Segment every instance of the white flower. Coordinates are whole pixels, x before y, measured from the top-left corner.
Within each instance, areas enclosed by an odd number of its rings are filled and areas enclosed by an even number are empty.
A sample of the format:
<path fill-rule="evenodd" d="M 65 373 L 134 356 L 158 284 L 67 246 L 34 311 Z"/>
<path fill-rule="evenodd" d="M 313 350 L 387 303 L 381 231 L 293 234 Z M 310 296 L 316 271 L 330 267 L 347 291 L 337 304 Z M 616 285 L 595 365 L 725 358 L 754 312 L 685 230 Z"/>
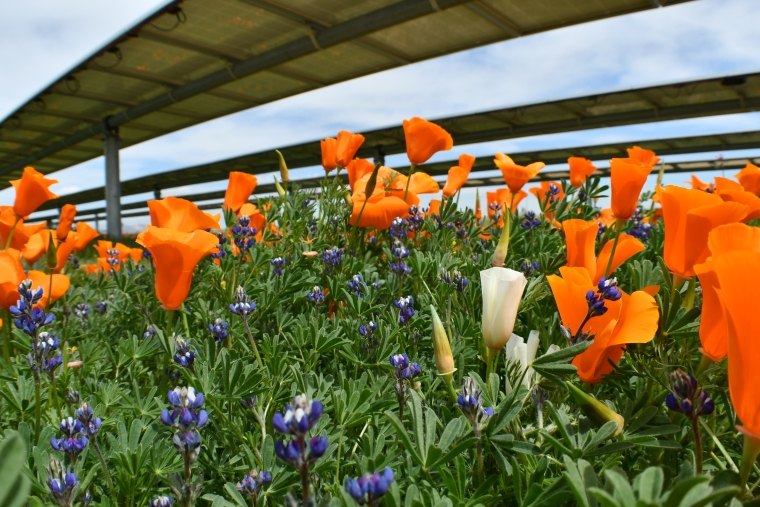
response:
<path fill-rule="evenodd" d="M 490 349 L 498 351 L 505 346 L 513 331 L 518 309 L 527 280 L 522 273 L 504 267 L 493 267 L 480 272 L 481 278 L 483 307 L 482 320 L 482 332 L 486 346 Z"/>
<path fill-rule="evenodd" d="M 536 329 L 529 333 L 527 342 L 521 337 L 515 334 L 512 334 L 505 348 L 506 361 L 508 365 L 511 363 L 516 363 L 520 366 L 517 371 L 517 378 L 522 377 L 522 383 L 526 388 L 530 388 L 534 381 L 535 373 L 533 369 L 530 365 L 535 359 L 539 343 L 539 333 Z M 546 355 L 560 349 L 557 345 L 551 345 L 547 350 Z M 506 383 L 507 391 L 511 392 L 513 388 L 508 377 Z"/>

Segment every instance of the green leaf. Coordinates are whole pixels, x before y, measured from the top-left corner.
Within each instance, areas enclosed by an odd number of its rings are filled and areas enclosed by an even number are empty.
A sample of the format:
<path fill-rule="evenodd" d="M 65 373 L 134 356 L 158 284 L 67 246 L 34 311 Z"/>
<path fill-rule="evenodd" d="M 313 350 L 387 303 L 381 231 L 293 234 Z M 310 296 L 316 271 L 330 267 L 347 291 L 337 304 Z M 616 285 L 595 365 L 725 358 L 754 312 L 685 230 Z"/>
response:
<path fill-rule="evenodd" d="M 5 437 L 0 443 L 0 505 L 7 507 L 19 507 L 25 504 L 30 492 L 31 482 L 29 478 L 25 473 L 26 449 L 21 435 L 15 431 L 7 431 Z"/>
<path fill-rule="evenodd" d="M 535 370 L 537 365 L 546 365 L 554 363 L 561 363 L 573 358 L 587 349 L 591 345 L 592 341 L 581 341 L 581 342 L 548 354 L 545 354 L 537 358 L 531 363 Z"/>
<path fill-rule="evenodd" d="M 636 499 L 631 485 L 626 477 L 619 473 L 613 470 L 607 470 L 604 474 L 606 481 L 611 485 L 614 492 L 614 496 L 618 501 L 619 505 L 626 507 L 635 507 Z"/>
<path fill-rule="evenodd" d="M 634 481 L 634 488 L 637 490 L 639 499 L 646 502 L 655 502 L 659 501 L 661 495 L 664 482 L 664 474 L 661 468 L 657 467 L 649 467 L 636 477 Z"/>

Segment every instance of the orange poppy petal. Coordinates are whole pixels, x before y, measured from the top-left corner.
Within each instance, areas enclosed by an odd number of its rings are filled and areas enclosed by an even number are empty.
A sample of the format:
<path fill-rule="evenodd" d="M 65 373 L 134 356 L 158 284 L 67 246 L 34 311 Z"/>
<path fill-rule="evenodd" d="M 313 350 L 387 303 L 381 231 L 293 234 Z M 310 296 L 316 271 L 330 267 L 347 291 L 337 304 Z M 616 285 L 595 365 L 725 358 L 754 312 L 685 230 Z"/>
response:
<path fill-rule="evenodd" d="M 45 178 L 43 174 L 30 167 L 25 167 L 21 178 L 17 180 L 12 180 L 11 184 L 15 187 L 16 193 L 13 209 L 16 216 L 20 218 L 25 218 L 37 209 L 40 205 L 49 200 L 58 197 L 48 189 L 53 184 L 58 183 L 58 180 Z"/>
<path fill-rule="evenodd" d="M 450 150 L 453 146 L 453 140 L 450 134 L 444 129 L 438 125 L 418 117 L 414 117 L 409 120 L 403 120 L 403 127 L 405 138 L 408 158 L 412 164 L 419 165 L 425 163 L 431 156 L 440 151 L 445 151 Z"/>
<path fill-rule="evenodd" d="M 247 202 L 257 185 L 257 180 L 256 176 L 244 172 L 232 171 L 229 175 L 228 184 L 224 199 L 223 209 L 237 212 L 243 204 Z"/>
<path fill-rule="evenodd" d="M 646 248 L 642 242 L 630 235 L 622 233 L 618 239 L 618 243 L 613 260 L 610 267 L 610 273 L 614 273 L 617 268 L 630 258 Z M 594 282 L 597 283 L 603 276 L 608 263 L 614 242 L 614 240 L 609 240 L 602 248 L 598 256 Z"/>

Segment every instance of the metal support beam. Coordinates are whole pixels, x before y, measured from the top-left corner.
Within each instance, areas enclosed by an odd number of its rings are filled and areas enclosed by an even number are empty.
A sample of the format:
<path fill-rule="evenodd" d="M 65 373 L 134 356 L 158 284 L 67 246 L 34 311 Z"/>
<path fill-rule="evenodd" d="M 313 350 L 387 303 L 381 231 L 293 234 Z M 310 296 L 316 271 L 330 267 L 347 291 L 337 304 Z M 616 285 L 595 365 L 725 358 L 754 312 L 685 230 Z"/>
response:
<path fill-rule="evenodd" d="M 118 128 L 107 128 L 104 140 L 105 164 L 106 177 L 105 190 L 107 233 L 112 240 L 117 240 L 121 238 L 121 205 L 120 201 L 121 193 L 120 171 L 119 166 L 119 143 Z"/>

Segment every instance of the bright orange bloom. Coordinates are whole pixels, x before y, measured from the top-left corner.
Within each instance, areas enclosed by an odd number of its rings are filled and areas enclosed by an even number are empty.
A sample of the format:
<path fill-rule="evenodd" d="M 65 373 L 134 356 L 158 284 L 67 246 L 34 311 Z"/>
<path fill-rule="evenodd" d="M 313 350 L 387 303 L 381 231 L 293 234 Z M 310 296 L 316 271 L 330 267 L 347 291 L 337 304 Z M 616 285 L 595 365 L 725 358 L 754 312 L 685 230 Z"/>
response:
<path fill-rule="evenodd" d="M 593 336 L 593 342 L 584 352 L 575 357 L 571 363 L 577 367 L 579 379 L 589 383 L 597 383 L 612 371 L 621 358 L 628 344 L 649 342 L 653 339 L 658 327 L 659 315 L 658 307 L 653 297 L 642 291 L 637 291 L 629 295 L 621 291 L 623 297 L 616 301 L 605 300 L 605 305 L 608 310 L 602 315 L 590 318 L 581 331 L 580 326 L 585 319 L 588 309 L 586 298 L 587 290 L 595 291 L 596 287 L 586 269 L 578 267 L 563 267 L 559 269 L 562 276 L 552 275 L 547 277 L 557 305 L 563 326 L 574 335 L 584 332 Z"/>
<path fill-rule="evenodd" d="M 512 194 L 508 188 L 500 188 L 492 192 L 486 192 L 488 207 L 488 216 L 493 216 L 495 212 L 491 205 L 493 204 L 497 204 L 501 206 L 502 211 L 511 205 L 511 210 L 514 214 L 517 211 L 519 203 L 529 195 L 524 191 L 520 191 L 514 195 L 514 199 L 512 199 Z"/>
<path fill-rule="evenodd" d="M 257 185 L 257 176 L 242 172 L 233 171 L 229 173 L 228 185 L 224 197 L 223 209 L 232 211 L 237 213 L 241 206 L 247 202 Z"/>
<path fill-rule="evenodd" d="M 596 168 L 589 159 L 582 157 L 569 157 L 568 160 L 571 186 L 580 187 L 586 182 L 587 178 L 595 172 Z"/>
<path fill-rule="evenodd" d="M 61 210 L 59 221 L 56 230 L 56 236 L 59 241 L 64 241 L 66 238 L 70 230 L 77 212 L 76 206 L 71 204 L 65 204 Z"/>
<path fill-rule="evenodd" d="M 16 304 L 19 299 L 18 286 L 26 277 L 21 262 L 19 251 L 10 248 L 5 250 L 0 250 L 0 307 L 7 309 Z"/>
<path fill-rule="evenodd" d="M 337 150 L 337 139 L 333 138 L 326 138 L 320 142 L 322 161 L 322 165 L 327 173 L 337 167 L 336 148 Z"/>
<path fill-rule="evenodd" d="M 373 192 L 372 197 L 381 196 L 395 196 L 403 199 L 406 192 L 406 202 L 410 205 L 418 205 L 420 201 L 417 194 L 436 193 L 440 190 L 439 184 L 429 175 L 423 172 L 416 172 L 409 178 L 395 170 L 382 165 L 378 172 L 376 184 Z M 352 199 L 364 200 L 365 190 L 371 174 L 366 174 L 355 183 Z"/>
<path fill-rule="evenodd" d="M 760 350 L 757 339 L 760 334 L 760 313 L 757 308 L 756 301 L 748 292 L 760 284 L 760 252 L 733 251 L 713 258 L 720 289 L 720 296 L 728 318 L 728 381 L 731 400 L 736 413 L 743 426 L 741 430 L 755 439 L 760 438 L 760 389 L 757 381 L 760 362 Z"/>
<path fill-rule="evenodd" d="M 403 127 L 408 158 L 412 164 L 419 165 L 425 163 L 431 156 L 440 151 L 445 151 L 450 150 L 453 146 L 453 140 L 450 134 L 444 129 L 438 125 L 418 117 L 414 117 L 409 120 L 403 120 Z"/>
<path fill-rule="evenodd" d="M 616 220 L 613 213 L 611 208 L 605 208 L 601 209 L 595 219 L 596 223 L 601 226 L 608 227 L 614 224 Z"/>
<path fill-rule="evenodd" d="M 741 221 L 747 214 L 748 208 L 742 204 L 731 202 L 724 202 L 719 196 L 706 192 L 674 186 L 667 186 L 662 192 L 662 205 L 665 228 L 664 251 L 664 261 L 670 271 L 684 278 L 694 276 L 694 265 L 704 262 L 709 254 L 707 241 L 709 232 L 719 225 Z"/>
<path fill-rule="evenodd" d="M 348 175 L 349 185 L 353 192 L 353 189 L 357 181 L 366 175 L 370 175 L 374 169 L 374 163 L 368 159 L 354 158 L 346 167 Z"/>
<path fill-rule="evenodd" d="M 450 198 L 460 190 L 468 178 L 475 161 L 475 157 L 467 154 L 463 154 L 459 156 L 458 165 L 450 168 L 448 172 L 448 176 L 442 192 L 443 197 Z"/>
<path fill-rule="evenodd" d="M 18 250 L 22 249 L 32 235 L 47 227 L 45 223 L 40 223 L 29 225 L 25 225 L 23 220 L 19 219 L 16 225 L 17 218 L 11 206 L 0 206 L 0 250 L 4 247 L 13 229 L 13 235 L 9 246 Z"/>
<path fill-rule="evenodd" d="M 746 190 L 760 196 L 760 168 L 754 164 L 748 163 L 736 176 L 740 183 Z"/>
<path fill-rule="evenodd" d="M 143 246 L 151 252 L 156 273 L 155 286 L 156 294 L 165 309 L 172 310 L 178 310 L 187 297 L 190 290 L 194 269 L 201 259 L 215 250 L 218 244 L 217 236 L 206 231 L 198 230 L 190 233 L 171 229 L 149 226 L 140 239 Z"/>
<path fill-rule="evenodd" d="M 32 270 L 28 272 L 28 278 L 32 280 L 32 289 L 36 291 L 39 287 L 43 289 L 43 295 L 38 304 L 41 308 L 45 308 L 48 304 L 54 302 L 62 297 L 68 290 L 70 286 L 70 280 L 66 275 L 60 274 L 55 274 L 49 275 L 41 271 Z"/>
<path fill-rule="evenodd" d="M 586 221 L 579 219 L 564 220 L 561 225 L 566 238 L 567 256 L 566 266 L 573 267 L 582 267 L 588 272 L 595 284 L 603 277 L 611 254 L 614 240 L 610 240 L 601 248 L 598 258 L 595 252 L 595 246 L 598 227 L 596 221 Z M 610 273 L 612 273 L 629 258 L 645 249 L 645 245 L 635 238 L 623 232 L 619 238 L 614 258 L 610 266 Z"/>
<path fill-rule="evenodd" d="M 542 162 L 536 162 L 532 163 L 527 166 L 522 166 L 515 164 L 511 158 L 502 153 L 496 153 L 494 161 L 495 165 L 500 169 L 504 178 L 506 184 L 513 193 L 518 193 L 526 183 L 537 175 L 546 165 Z"/>
<path fill-rule="evenodd" d="M 41 205 L 48 200 L 56 198 L 56 194 L 52 193 L 49 189 L 51 185 L 58 182 L 57 180 L 45 178 L 43 174 L 30 167 L 25 167 L 21 179 L 17 180 L 12 180 L 11 183 L 15 188 L 16 194 L 13 209 L 16 216 L 20 218 L 25 218 L 33 212 Z"/>
<path fill-rule="evenodd" d="M 35 263 L 47 252 L 51 235 L 54 232 L 44 229 L 32 235 L 26 243 L 21 251 L 21 254 L 25 261 L 31 265 Z"/>
<path fill-rule="evenodd" d="M 354 158 L 358 150 L 365 140 L 364 136 L 360 134 L 355 134 L 345 130 L 343 130 L 338 133 L 336 145 L 336 150 L 335 154 L 336 162 L 339 167 L 345 168 Z"/>
<path fill-rule="evenodd" d="M 143 254 L 142 249 L 138 248 L 131 248 L 121 243 L 114 243 L 110 241 L 100 240 L 95 246 L 99 256 L 98 263 L 102 270 L 107 272 L 112 270 L 117 271 L 121 270 L 121 265 L 129 259 L 136 263 L 140 261 Z M 121 261 L 112 267 L 106 260 L 111 256 L 107 251 L 114 250 L 118 253 L 113 257 Z M 138 243 L 140 236 L 138 235 Z"/>
<path fill-rule="evenodd" d="M 552 202 L 563 199 L 565 194 L 560 183 L 555 181 L 541 181 L 539 187 L 533 187 L 527 190 L 531 193 L 536 196 L 542 209 L 547 208 L 549 204 L 550 191 L 554 188 L 558 193 L 553 196 Z"/>
<path fill-rule="evenodd" d="M 429 207 L 427 211 L 426 216 L 430 217 L 434 215 L 440 215 L 440 212 L 441 200 L 437 199 L 432 199 L 429 204 Z"/>
<path fill-rule="evenodd" d="M 612 158 L 610 162 L 611 200 L 611 207 L 616 218 L 622 220 L 628 220 L 635 212 L 638 205 L 639 196 L 648 177 L 652 170 L 653 166 L 633 158 Z"/>
<path fill-rule="evenodd" d="M 219 215 L 212 216 L 199 209 L 197 205 L 185 199 L 174 197 L 169 197 L 159 200 L 151 200 L 147 203 L 149 208 L 151 224 L 156 227 L 172 229 L 184 232 L 191 232 L 195 230 L 219 229 Z"/>
<path fill-rule="evenodd" d="M 726 356 L 728 344 L 728 330 L 725 311 L 720 301 L 720 289 L 713 259 L 734 251 L 744 251 L 760 253 L 760 229 L 737 223 L 718 226 L 710 232 L 708 238 L 708 246 L 711 256 L 706 262 L 693 266 L 702 287 L 702 303 L 699 334 L 703 354 L 714 361 L 720 361 Z"/>
<path fill-rule="evenodd" d="M 89 263 L 87 264 L 83 264 L 81 265 L 81 269 L 85 271 L 88 274 L 96 274 L 101 271 L 101 269 L 99 265 L 94 263 Z"/>
<path fill-rule="evenodd" d="M 383 230 L 389 228 L 393 220 L 397 217 L 404 217 L 408 215 L 409 204 L 398 196 L 373 195 L 367 200 L 365 206 L 364 193 L 358 198 L 353 199 L 352 214 L 349 223 L 355 226 L 364 227 L 372 227 Z"/>
<path fill-rule="evenodd" d="M 744 221 L 749 221 L 760 217 L 760 197 L 753 193 L 745 190 L 741 184 L 729 179 L 720 177 L 715 178 L 714 192 L 721 197 L 724 201 L 737 202 L 746 205 L 749 209 Z"/>
<path fill-rule="evenodd" d="M 714 184 L 707 183 L 703 181 L 695 175 L 691 175 L 690 179 L 691 187 L 694 189 L 713 193 L 712 192 L 716 189 Z"/>
<path fill-rule="evenodd" d="M 93 240 L 99 236 L 99 232 L 84 222 L 78 222 L 76 225 L 76 230 L 75 243 L 73 249 L 74 251 L 79 252 L 83 250 Z"/>
<path fill-rule="evenodd" d="M 648 166 L 653 167 L 660 161 L 660 158 L 656 156 L 655 152 L 651 150 L 645 149 L 638 146 L 634 146 L 627 149 L 628 158 L 635 161 Z"/>

